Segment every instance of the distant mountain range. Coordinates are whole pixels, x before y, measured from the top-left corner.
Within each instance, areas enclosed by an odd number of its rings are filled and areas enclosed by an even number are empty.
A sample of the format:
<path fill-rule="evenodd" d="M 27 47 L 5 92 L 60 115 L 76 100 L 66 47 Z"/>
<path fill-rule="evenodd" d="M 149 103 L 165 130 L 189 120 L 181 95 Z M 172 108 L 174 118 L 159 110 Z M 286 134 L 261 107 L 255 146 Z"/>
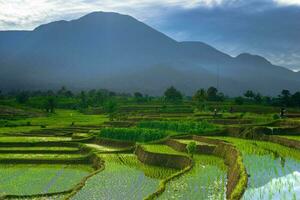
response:
<path fill-rule="evenodd" d="M 293 72 L 283 67 L 273 65 L 263 57 L 243 53 L 236 57 L 232 57 L 202 42 L 178 42 L 132 17 L 116 13 L 96 12 L 71 21 L 58 21 L 42 25 L 31 31 L 0 31 L 0 89 L 4 90 L 19 89 L 51 89 L 65 86 L 72 89 L 81 89 L 104 88 L 122 92 L 133 92 L 138 91 L 154 95 L 161 94 L 166 87 L 173 85 L 189 95 L 199 88 L 206 88 L 210 86 L 218 87 L 224 93 L 230 95 L 238 95 L 246 90 L 251 89 L 265 94 L 272 95 L 278 94 L 282 89 L 289 89 L 293 91 L 300 89 L 300 73 Z"/>

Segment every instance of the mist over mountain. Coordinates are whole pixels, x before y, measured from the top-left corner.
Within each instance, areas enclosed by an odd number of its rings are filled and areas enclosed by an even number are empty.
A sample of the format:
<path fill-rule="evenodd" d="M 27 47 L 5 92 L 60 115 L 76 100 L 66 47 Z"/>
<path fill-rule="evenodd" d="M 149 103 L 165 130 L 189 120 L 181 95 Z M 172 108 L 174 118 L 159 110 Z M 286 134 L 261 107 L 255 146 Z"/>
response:
<path fill-rule="evenodd" d="M 154 95 L 161 94 L 166 87 L 173 85 L 188 94 L 192 94 L 196 89 L 212 86 L 218 87 L 224 93 L 230 95 L 238 95 L 246 90 L 251 89 L 269 95 L 276 95 L 283 89 L 297 90 L 300 86 L 300 75 L 283 67 L 273 65 L 263 57 L 244 53 L 236 57 L 232 57 L 202 42 L 178 42 L 141 22 L 129 16 L 116 13 L 95 12 L 78 19 L 70 21 L 59 21 L 39 26 L 32 31 L 0 31 L 0 89 L 4 90 L 19 89 L 51 89 L 63 86 L 73 89 L 105 88 L 118 91 L 129 92 L 139 91 Z"/>

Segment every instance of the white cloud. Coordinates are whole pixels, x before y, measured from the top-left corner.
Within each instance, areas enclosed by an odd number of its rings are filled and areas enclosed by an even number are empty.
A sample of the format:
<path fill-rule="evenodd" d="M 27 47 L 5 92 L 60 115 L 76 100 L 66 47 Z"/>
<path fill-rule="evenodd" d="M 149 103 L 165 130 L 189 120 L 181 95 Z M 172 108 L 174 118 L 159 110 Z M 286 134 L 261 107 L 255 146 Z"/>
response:
<path fill-rule="evenodd" d="M 280 5 L 299 5 L 300 7 L 300 0 L 273 0 L 276 2 Z"/>
<path fill-rule="evenodd" d="M 211 7 L 213 6 L 222 4 L 225 0 L 126 0 L 128 1 L 120 0 L 72 0 L 68 1 L 62 0 L 0 0 L 0 30 L 15 29 L 32 29 L 42 23 L 46 23 L 54 20 L 67 19 L 72 19 L 93 11 L 114 11 L 132 15 L 140 19 L 148 18 L 154 15 L 158 15 L 163 14 L 160 9 L 164 8 L 168 9 L 174 7 L 185 9 L 189 9 L 201 6 Z"/>

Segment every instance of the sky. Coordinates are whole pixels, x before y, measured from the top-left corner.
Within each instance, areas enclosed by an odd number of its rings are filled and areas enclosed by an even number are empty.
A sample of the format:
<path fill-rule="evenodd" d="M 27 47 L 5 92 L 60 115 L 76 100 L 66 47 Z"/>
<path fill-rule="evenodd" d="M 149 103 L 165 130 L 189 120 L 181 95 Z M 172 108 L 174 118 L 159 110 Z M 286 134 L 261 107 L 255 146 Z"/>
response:
<path fill-rule="evenodd" d="M 67 0 L 0 0 L 0 30 L 31 30 L 40 25 L 58 20 L 72 20 L 94 11 L 104 11 L 117 12 L 130 15 L 179 41 L 201 41 L 211 45 L 220 50 L 233 56 L 246 52 L 263 56 L 269 60 L 274 64 L 287 67 L 293 70 L 300 70 L 300 0 Z"/>

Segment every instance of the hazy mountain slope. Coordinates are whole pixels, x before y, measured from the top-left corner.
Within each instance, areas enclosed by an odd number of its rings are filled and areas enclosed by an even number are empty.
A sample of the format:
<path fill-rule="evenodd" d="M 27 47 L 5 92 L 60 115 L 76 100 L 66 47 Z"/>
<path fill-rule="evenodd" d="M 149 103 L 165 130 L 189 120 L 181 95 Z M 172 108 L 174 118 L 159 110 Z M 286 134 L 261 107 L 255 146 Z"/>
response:
<path fill-rule="evenodd" d="M 178 42 L 129 16 L 115 13 L 95 12 L 73 21 L 60 21 L 42 25 L 31 31 L 8 31 L 0 32 L 0 89 L 11 89 L 20 88 L 30 89 L 59 87 L 63 84 L 69 87 L 81 89 L 105 87 L 120 90 L 132 91 L 136 90 L 157 94 L 171 84 L 183 89 L 190 93 L 197 88 L 215 85 L 219 78 L 220 88 L 225 92 L 233 95 L 238 94 L 247 89 L 253 89 L 269 94 L 275 94 L 283 88 L 294 90 L 300 87 L 299 74 L 278 66 L 273 65 L 262 57 L 246 54 L 242 54 L 234 58 L 202 42 Z"/>

